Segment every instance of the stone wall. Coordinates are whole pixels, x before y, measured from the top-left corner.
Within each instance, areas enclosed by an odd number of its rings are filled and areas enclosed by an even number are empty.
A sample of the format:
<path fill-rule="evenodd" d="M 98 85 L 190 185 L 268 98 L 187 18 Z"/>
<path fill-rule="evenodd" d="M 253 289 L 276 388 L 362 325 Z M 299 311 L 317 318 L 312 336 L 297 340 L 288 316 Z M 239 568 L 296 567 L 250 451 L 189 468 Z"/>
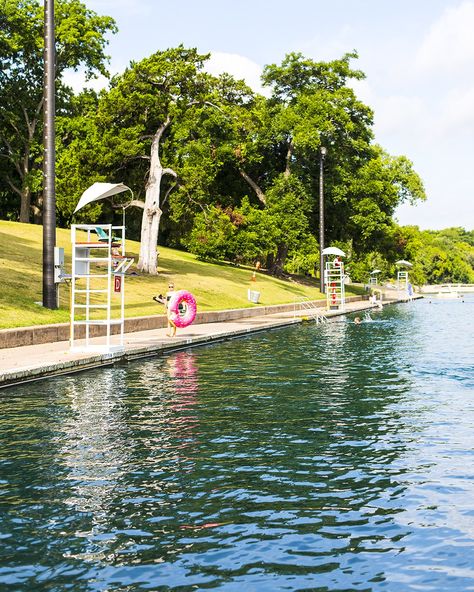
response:
<path fill-rule="evenodd" d="M 68 322 L 63 324 L 43 325 L 0 330 L 0 349 L 65 341 L 70 339 L 70 326 Z M 290 312 L 294 310 L 296 304 L 283 304 L 268 306 L 256 306 L 249 308 L 197 312 L 195 323 L 200 324 L 229 321 L 237 319 L 283 312 Z M 162 315 L 153 315 L 153 316 L 129 318 L 125 320 L 125 333 L 152 330 L 166 327 L 166 317 Z M 104 335 L 106 331 L 104 326 L 90 326 L 90 337 Z M 83 338 L 85 333 L 85 326 L 77 326 L 75 333 L 77 339 Z M 367 296 L 355 296 L 346 298 L 346 302 L 366 300 Z M 325 307 L 326 300 L 315 300 L 310 303 L 319 308 Z M 112 330 L 112 334 L 118 333 L 119 329 L 116 325 Z"/>

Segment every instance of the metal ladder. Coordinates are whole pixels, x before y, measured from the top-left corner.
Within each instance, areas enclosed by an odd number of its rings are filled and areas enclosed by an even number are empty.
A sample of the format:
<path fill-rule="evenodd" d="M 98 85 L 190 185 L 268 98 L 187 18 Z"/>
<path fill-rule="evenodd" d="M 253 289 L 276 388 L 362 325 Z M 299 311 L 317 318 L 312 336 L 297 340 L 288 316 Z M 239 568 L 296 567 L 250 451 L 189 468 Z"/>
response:
<path fill-rule="evenodd" d="M 296 318 L 297 311 L 303 311 L 307 312 L 310 317 L 318 324 L 327 322 L 327 317 L 323 314 L 320 311 L 312 302 L 308 297 L 302 297 L 294 301 L 294 318 Z"/>

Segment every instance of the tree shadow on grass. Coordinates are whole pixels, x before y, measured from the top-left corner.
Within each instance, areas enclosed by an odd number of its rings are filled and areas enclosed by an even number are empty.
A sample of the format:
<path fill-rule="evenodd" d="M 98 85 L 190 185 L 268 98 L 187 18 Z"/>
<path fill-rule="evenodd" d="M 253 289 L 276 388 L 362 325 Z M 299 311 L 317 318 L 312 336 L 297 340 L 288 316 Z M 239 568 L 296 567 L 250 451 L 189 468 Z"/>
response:
<path fill-rule="evenodd" d="M 29 262 L 36 262 L 37 259 L 41 260 L 42 245 L 38 246 L 37 241 L 28 239 L 23 237 L 14 236 L 0 231 L 0 259 L 24 263 Z"/>
<path fill-rule="evenodd" d="M 249 281 L 253 272 L 252 268 L 237 268 L 226 263 L 204 263 L 197 261 L 181 261 L 177 262 L 170 259 L 165 256 L 160 256 L 159 263 L 160 272 L 172 276 L 178 276 L 197 275 L 199 267 L 202 267 L 205 272 L 205 276 L 211 280 L 216 279 L 223 280 L 232 284 L 249 287 Z M 304 294 L 304 288 L 302 283 L 297 283 L 294 275 L 291 281 L 275 277 L 259 271 L 257 278 L 270 283 L 274 283 L 282 289 L 291 293 L 292 295 L 299 296 Z M 311 286 L 311 283 L 307 280 L 306 285 Z"/>

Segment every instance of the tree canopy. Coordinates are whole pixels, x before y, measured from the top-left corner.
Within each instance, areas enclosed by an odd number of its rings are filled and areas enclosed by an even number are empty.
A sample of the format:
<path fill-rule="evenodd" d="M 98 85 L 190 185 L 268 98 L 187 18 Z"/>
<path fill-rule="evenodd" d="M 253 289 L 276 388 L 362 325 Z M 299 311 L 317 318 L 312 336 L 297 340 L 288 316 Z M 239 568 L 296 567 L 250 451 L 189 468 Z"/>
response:
<path fill-rule="evenodd" d="M 9 194 L 9 204 L 14 196 L 19 203 L 19 221 L 29 222 L 32 202 L 37 217 L 41 216 L 41 189 L 43 82 L 43 39 L 44 17 L 43 3 L 38 0 L 4 0 L 0 7 L 0 121 L 0 194 Z M 55 0 L 56 51 L 56 79 L 57 109 L 59 113 L 68 111 L 72 91 L 62 82 L 64 73 L 68 69 L 76 70 L 80 67 L 84 69 L 87 76 L 91 77 L 97 74 L 107 74 L 105 67 L 107 57 L 103 51 L 107 43 L 105 34 L 116 31 L 115 23 L 111 17 L 97 15 L 78 0 Z"/>
<path fill-rule="evenodd" d="M 362 278 L 372 264 L 390 273 L 397 258 L 413 258 L 419 278 L 467 278 L 472 268 L 472 237 L 468 232 L 453 228 L 440 235 L 398 226 L 394 220 L 395 209 L 403 202 L 415 203 L 426 198 L 423 183 L 406 155 L 392 156 L 374 141 L 372 109 L 358 98 L 351 84 L 365 75 L 353 66 L 358 57 L 355 51 L 331 61 L 318 61 L 298 53 L 289 53 L 280 64 L 265 65 L 261 81 L 269 90 L 269 96 L 258 95 L 244 83 L 227 74 L 216 77 L 206 72 L 207 55 L 182 45 L 152 54 L 114 77 L 107 88 L 98 93 L 88 90 L 75 94 L 62 82 L 65 70 L 82 68 L 88 76 L 105 74 L 107 35 L 117 31 L 112 18 L 97 15 L 78 0 L 56 0 L 57 88 L 57 218 L 65 226 L 72 221 L 110 219 L 112 211 L 108 204 L 96 204 L 73 216 L 74 207 L 83 191 L 95 181 L 123 182 L 133 188 L 134 196 L 128 216 L 130 232 L 141 239 L 139 269 L 148 273 L 157 273 L 157 242 L 188 249 L 206 259 L 226 259 L 240 264 L 258 261 L 273 273 L 294 272 L 315 273 L 318 263 L 320 168 L 323 161 L 326 244 L 339 244 L 350 254 L 353 279 Z M 28 222 L 32 210 L 39 221 L 41 214 L 41 174 L 43 10 L 39 0 L 6 0 L 0 9 L 0 209 L 1 216 Z M 328 149 L 325 160 L 321 161 L 321 147 Z"/>

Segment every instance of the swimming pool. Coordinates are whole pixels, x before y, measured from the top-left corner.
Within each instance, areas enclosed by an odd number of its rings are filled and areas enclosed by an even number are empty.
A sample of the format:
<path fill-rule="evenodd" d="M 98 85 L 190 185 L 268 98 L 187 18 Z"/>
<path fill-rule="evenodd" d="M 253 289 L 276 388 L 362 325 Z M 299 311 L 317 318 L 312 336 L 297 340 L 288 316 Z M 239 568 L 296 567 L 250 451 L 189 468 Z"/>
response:
<path fill-rule="evenodd" d="M 268 591 L 281 590 L 474 590 L 472 551 L 474 544 L 474 345 L 474 299 L 433 303 L 427 300 L 388 307 L 357 327 L 346 318 L 323 325 L 294 326 L 135 363 L 5 389 L 0 395 L 1 467 L 0 589 L 5 590 L 91 591 L 188 590 Z"/>

